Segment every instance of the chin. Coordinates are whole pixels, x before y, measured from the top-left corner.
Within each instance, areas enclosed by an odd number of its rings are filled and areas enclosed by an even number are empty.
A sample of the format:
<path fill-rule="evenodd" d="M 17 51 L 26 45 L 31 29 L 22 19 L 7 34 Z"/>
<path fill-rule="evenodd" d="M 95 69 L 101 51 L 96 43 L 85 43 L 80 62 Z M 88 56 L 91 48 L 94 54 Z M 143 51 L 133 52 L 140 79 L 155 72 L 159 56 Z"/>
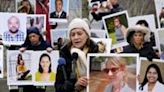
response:
<path fill-rule="evenodd" d="M 79 49 L 83 47 L 78 45 L 77 45 L 73 46 L 76 48 L 80 48 Z"/>

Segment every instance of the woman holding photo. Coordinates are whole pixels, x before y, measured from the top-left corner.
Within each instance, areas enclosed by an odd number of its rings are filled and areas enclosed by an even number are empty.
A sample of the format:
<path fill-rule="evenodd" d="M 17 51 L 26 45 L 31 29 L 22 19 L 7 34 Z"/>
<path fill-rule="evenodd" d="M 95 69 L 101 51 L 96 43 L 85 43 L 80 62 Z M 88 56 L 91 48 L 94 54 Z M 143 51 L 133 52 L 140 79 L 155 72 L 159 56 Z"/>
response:
<path fill-rule="evenodd" d="M 99 50 L 98 46 L 94 41 L 90 39 L 90 35 L 91 35 L 89 27 L 86 21 L 82 19 L 78 18 L 74 18 L 70 23 L 68 28 L 68 32 L 69 42 L 61 48 L 60 53 L 60 57 L 64 58 L 66 62 L 66 65 L 64 66 L 66 73 L 64 76 L 62 72 L 63 70 L 61 66 L 58 66 L 57 70 L 55 86 L 56 92 L 78 92 L 85 91 L 88 84 L 87 71 L 87 64 L 86 66 L 87 61 L 87 57 L 86 57 L 88 53 L 95 53 L 99 52 Z M 76 54 L 78 55 L 75 55 Z"/>

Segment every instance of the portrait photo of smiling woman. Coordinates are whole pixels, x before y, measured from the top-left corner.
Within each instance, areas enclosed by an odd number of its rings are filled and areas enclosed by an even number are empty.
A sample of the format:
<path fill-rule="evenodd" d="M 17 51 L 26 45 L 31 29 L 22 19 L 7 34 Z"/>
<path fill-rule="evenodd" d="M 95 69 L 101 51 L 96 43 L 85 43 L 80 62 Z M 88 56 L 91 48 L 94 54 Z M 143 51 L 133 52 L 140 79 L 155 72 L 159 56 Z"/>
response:
<path fill-rule="evenodd" d="M 38 71 L 35 73 L 35 80 L 38 81 L 54 81 L 55 79 L 55 73 L 52 71 L 51 66 L 51 58 L 48 54 L 44 53 L 40 56 L 39 65 Z"/>
<path fill-rule="evenodd" d="M 136 92 L 159 92 L 160 90 L 164 90 L 164 80 L 163 82 L 164 78 L 163 74 L 164 72 L 162 70 L 164 66 L 164 63 L 158 62 L 152 62 L 154 63 L 142 60 L 141 61 L 140 75 L 139 82 L 138 91 Z"/>

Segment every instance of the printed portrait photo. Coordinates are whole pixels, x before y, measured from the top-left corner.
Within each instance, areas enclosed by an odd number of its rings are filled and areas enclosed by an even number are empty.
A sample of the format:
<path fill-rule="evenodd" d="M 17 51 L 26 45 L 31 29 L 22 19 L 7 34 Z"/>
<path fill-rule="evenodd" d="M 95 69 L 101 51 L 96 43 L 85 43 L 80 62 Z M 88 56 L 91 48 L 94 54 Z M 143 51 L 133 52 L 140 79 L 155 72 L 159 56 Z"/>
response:
<path fill-rule="evenodd" d="M 157 60 L 159 59 L 154 60 L 151 62 L 145 59 L 146 58 L 141 58 L 141 60 L 139 66 L 140 72 L 138 76 L 138 81 L 139 81 L 137 85 L 137 92 L 161 92 L 159 91 L 164 90 L 164 70 L 163 72 L 164 66 L 164 61 L 162 60 Z"/>
<path fill-rule="evenodd" d="M 32 66 L 31 67 L 32 63 L 32 53 L 31 51 L 27 51 L 23 53 L 21 53 L 18 51 L 10 51 L 10 50 L 6 53 L 8 53 L 7 56 L 7 70 L 8 74 L 7 76 L 8 80 L 7 81 L 8 85 L 31 85 L 32 83 L 32 74 L 31 70 Z"/>
<path fill-rule="evenodd" d="M 67 18 L 69 14 L 69 0 L 50 0 L 50 18 L 52 22 L 67 22 Z"/>
<path fill-rule="evenodd" d="M 3 22 L 0 26 L 0 29 L 2 33 L 2 40 L 4 45 L 20 45 L 24 43 L 26 35 L 26 16 L 25 14 L 11 13 L 1 13 L 0 16 L 0 20 L 4 21 Z"/>
<path fill-rule="evenodd" d="M 43 38 L 47 38 L 45 37 L 46 27 L 46 15 L 41 14 L 33 15 L 32 14 L 30 15 L 31 14 L 27 15 L 27 29 L 29 29 L 33 27 L 37 27 L 39 30 L 40 34 L 42 34 Z"/>
<path fill-rule="evenodd" d="M 56 50 L 58 50 L 65 44 L 63 43 L 67 43 L 68 38 L 67 37 L 67 30 L 69 29 L 54 29 L 56 30 L 51 30 L 51 43 L 52 47 Z"/>
<path fill-rule="evenodd" d="M 164 4 L 163 0 L 154 0 L 156 8 L 156 13 L 158 24 L 158 28 L 164 28 Z"/>
<path fill-rule="evenodd" d="M 35 1 L 38 1 L 36 0 L 16 0 L 17 8 L 17 12 L 20 13 L 33 14 L 34 14 L 35 7 L 34 4 L 35 6 Z"/>
<path fill-rule="evenodd" d="M 111 54 L 105 55 L 99 54 L 89 54 L 88 57 L 88 64 L 90 61 L 90 64 L 88 66 L 89 87 L 88 86 L 87 92 L 110 92 L 114 91 L 123 92 L 135 92 L 136 90 L 136 66 L 137 68 L 136 62 L 138 62 L 139 56 L 136 54 Z"/>
<path fill-rule="evenodd" d="M 2 55 L 4 55 L 3 51 L 4 49 L 2 45 L 0 45 L 0 78 L 3 78 L 4 76 L 3 72 L 4 74 L 3 70 L 4 71 L 3 63 L 4 61 L 4 56 Z"/>
<path fill-rule="evenodd" d="M 32 69 L 33 79 L 34 85 L 54 85 L 54 84 L 56 77 L 56 73 L 58 62 L 59 56 L 59 52 L 57 51 L 53 51 L 50 53 L 45 52 L 47 51 L 35 51 L 34 53 L 33 51 L 33 62 L 35 61 L 37 63 L 33 63 L 32 65 L 33 66 Z"/>
<path fill-rule="evenodd" d="M 159 47 L 156 45 L 158 45 L 157 41 L 156 37 L 157 39 L 156 33 L 157 31 L 156 30 L 155 17 L 152 13 L 151 15 L 138 16 L 134 17 L 130 17 L 129 20 L 129 26 L 132 27 L 136 25 L 140 25 L 144 26 L 148 28 L 150 33 L 150 41 L 153 47 Z"/>
<path fill-rule="evenodd" d="M 108 16 L 103 17 L 103 22 L 105 29 L 106 30 L 107 30 L 109 38 L 113 39 L 112 40 L 112 48 L 116 48 L 118 44 L 120 46 L 121 46 L 125 45 L 121 43 L 125 43 L 126 45 L 126 37 L 127 29 L 129 25 L 128 24 L 128 15 L 127 11 L 123 11 L 123 12 L 116 13 Z"/>

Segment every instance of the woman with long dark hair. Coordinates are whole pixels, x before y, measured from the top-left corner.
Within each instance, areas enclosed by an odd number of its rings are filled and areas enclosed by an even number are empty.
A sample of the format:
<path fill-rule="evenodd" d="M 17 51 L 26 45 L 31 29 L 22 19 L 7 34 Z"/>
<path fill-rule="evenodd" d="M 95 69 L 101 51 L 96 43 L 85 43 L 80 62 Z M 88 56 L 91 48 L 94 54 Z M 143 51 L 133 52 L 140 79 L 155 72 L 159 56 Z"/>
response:
<path fill-rule="evenodd" d="M 25 65 L 25 63 L 22 57 L 22 54 L 18 54 L 17 61 L 16 69 L 17 75 L 17 79 L 20 80 L 25 80 L 30 71 L 30 69 L 29 71 Z"/>
<path fill-rule="evenodd" d="M 44 53 L 40 56 L 39 65 L 38 71 L 35 73 L 35 80 L 38 81 L 49 81 L 47 82 L 51 81 L 55 81 L 55 73 L 52 71 L 51 66 L 51 59 L 49 55 L 45 53 Z"/>
<path fill-rule="evenodd" d="M 155 64 L 150 64 L 147 69 L 145 75 L 143 82 L 140 84 L 139 89 L 141 92 L 160 92 L 160 90 L 164 90 L 164 85 L 161 74 L 159 67 Z"/>

